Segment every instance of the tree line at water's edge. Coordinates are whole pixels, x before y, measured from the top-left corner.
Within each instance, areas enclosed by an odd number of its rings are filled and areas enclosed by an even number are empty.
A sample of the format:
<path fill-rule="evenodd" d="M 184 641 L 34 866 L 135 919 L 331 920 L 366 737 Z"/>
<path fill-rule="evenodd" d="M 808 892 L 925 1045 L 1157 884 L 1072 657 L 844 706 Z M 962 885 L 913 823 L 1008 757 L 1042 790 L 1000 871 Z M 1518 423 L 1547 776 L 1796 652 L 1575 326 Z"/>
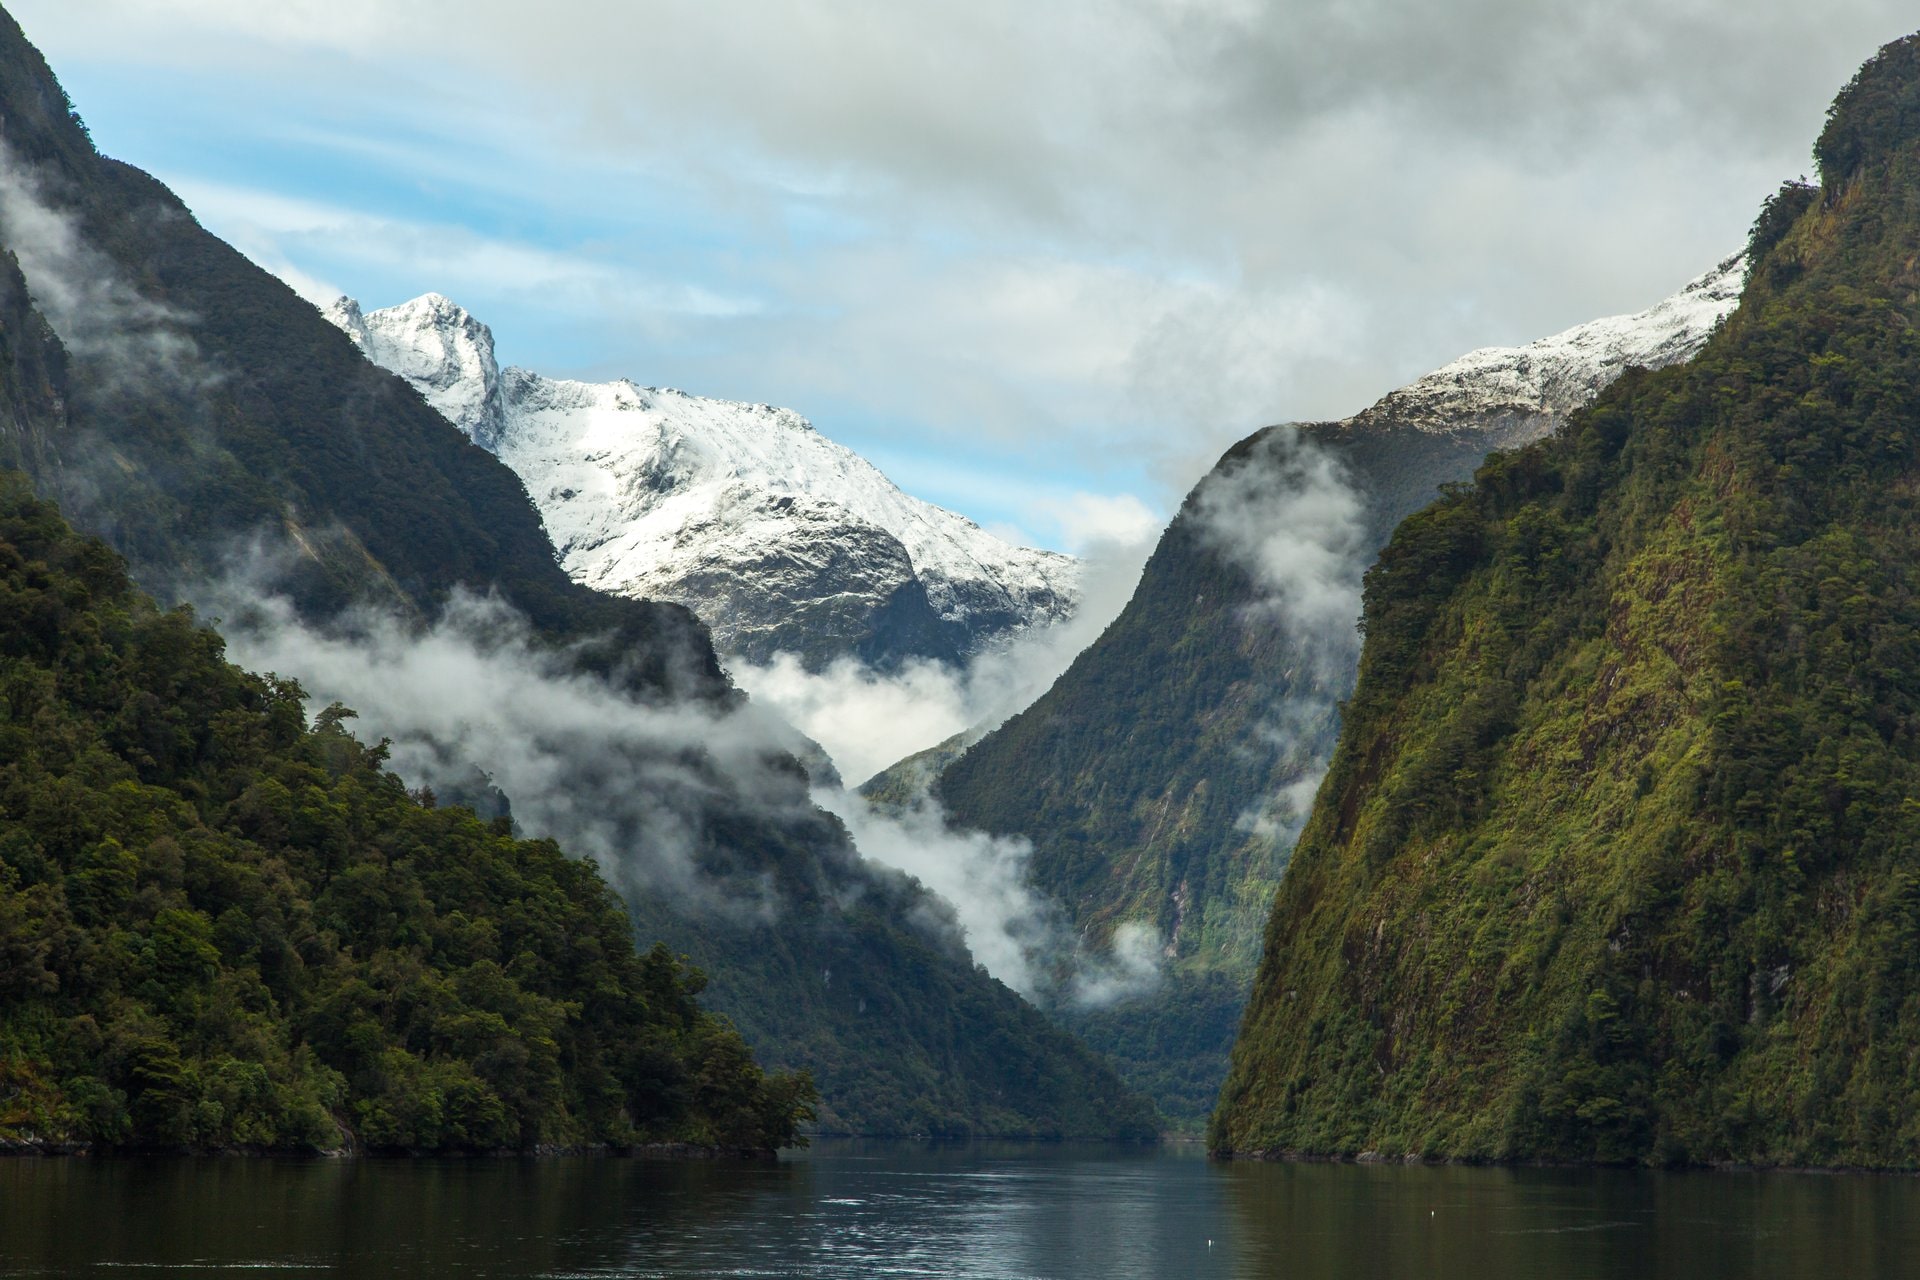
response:
<path fill-rule="evenodd" d="M 72 1145 L 185 1149 L 470 1151 L 670 1143 L 755 1152 L 793 1143 L 814 1096 L 807 1076 L 763 1073 L 732 1026 L 698 1007 L 703 978 L 660 946 L 637 950 L 628 916 L 591 864 L 408 790 L 343 724 L 352 713 L 330 707 L 307 726 L 298 686 L 227 664 L 218 635 L 136 593 L 110 549 L 74 534 L 15 474 L 0 474 L 0 1147 Z"/>

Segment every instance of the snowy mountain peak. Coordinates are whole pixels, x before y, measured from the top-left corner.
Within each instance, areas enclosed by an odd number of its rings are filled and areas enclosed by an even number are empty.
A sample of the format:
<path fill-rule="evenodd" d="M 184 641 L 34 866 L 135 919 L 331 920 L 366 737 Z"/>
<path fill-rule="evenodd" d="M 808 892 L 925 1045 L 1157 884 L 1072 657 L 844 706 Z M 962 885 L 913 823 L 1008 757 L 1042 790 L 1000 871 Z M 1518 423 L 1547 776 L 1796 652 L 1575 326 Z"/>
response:
<path fill-rule="evenodd" d="M 1688 359 L 1700 348 L 1719 321 L 1737 306 L 1745 275 L 1745 254 L 1737 254 L 1686 284 L 1680 291 L 1642 312 L 1594 320 L 1519 347 L 1490 347 L 1474 351 L 1392 392 L 1346 423 L 1351 426 L 1389 420 L 1449 435 L 1500 425 L 1507 445 L 1544 433 L 1632 366 L 1656 368 Z"/>
<path fill-rule="evenodd" d="M 413 382 L 427 401 L 484 447 L 492 449 L 505 423 L 500 390 L 501 375 L 494 353 L 492 330 L 443 294 L 429 293 L 397 306 L 364 314 L 355 300 L 342 297 L 323 313 L 348 334 L 371 360 Z"/>
<path fill-rule="evenodd" d="M 612 593 L 685 602 L 707 622 L 721 651 L 763 662 L 786 650 L 816 669 L 845 654 L 885 668 L 916 657 L 956 662 L 1020 630 L 1064 620 L 1078 601 L 1079 564 L 1069 556 L 1009 545 L 963 517 L 903 493 L 865 458 L 820 434 L 806 418 L 786 408 L 707 398 L 624 380 L 590 384 L 495 365 L 491 332 L 455 303 L 434 294 L 367 314 L 345 298 L 325 312 L 377 363 L 408 379 L 444 415 L 515 470 L 541 512 L 562 564 L 577 581 Z"/>

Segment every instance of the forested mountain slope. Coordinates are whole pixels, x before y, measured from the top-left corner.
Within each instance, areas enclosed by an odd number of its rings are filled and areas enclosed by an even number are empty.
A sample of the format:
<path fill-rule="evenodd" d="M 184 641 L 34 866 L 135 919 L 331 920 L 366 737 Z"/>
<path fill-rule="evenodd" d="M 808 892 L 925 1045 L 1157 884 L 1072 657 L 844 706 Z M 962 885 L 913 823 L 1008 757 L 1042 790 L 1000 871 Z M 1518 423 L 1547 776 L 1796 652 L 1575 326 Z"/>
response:
<path fill-rule="evenodd" d="M 1742 262 L 1731 258 L 1648 311 L 1588 323 L 1525 346 L 1475 351 L 1339 422 L 1271 427 L 1235 445 L 1189 496 L 1147 565 L 1135 594 L 1116 621 L 1034 705 L 967 750 L 938 777 L 937 790 L 957 823 L 1033 840 L 1032 879 L 1066 907 L 1076 926 L 1102 939 L 1123 925 L 1152 927 L 1169 963 L 1159 991 L 1097 1011 L 1062 1007 L 1068 1022 L 1111 1056 L 1170 1113 L 1197 1125 L 1215 1101 L 1274 891 L 1338 729 L 1338 704 L 1353 688 L 1361 575 L 1397 523 L 1474 470 L 1490 451 L 1541 437 L 1630 365 L 1685 359 L 1733 304 Z"/>
<path fill-rule="evenodd" d="M 589 851 L 561 822 L 535 829 L 594 855 L 645 924 L 644 943 L 663 937 L 710 972 L 709 1002 L 734 1016 L 763 1062 L 819 1069 L 823 1123 L 850 1131 L 1135 1134 L 1152 1129 L 1152 1112 L 1098 1060 L 970 962 L 940 904 L 917 885 L 863 862 L 838 823 L 807 803 L 806 779 L 776 733 L 754 738 L 703 629 L 684 607 L 605 596 L 568 580 L 518 479 L 285 286 L 200 227 L 169 190 L 141 171 L 97 154 L 52 74 L 9 16 L 0 15 L 0 247 L 11 253 L 44 320 L 25 311 L 19 276 L 0 269 L 0 363 L 54 389 L 29 429 L 0 438 L 0 446 L 83 531 L 100 535 L 127 558 L 136 581 L 169 603 L 220 592 L 229 641 L 239 645 L 263 625 L 304 628 L 274 669 L 321 692 L 302 665 L 316 646 L 378 635 L 431 636 L 464 601 L 488 601 L 494 626 L 457 655 L 478 662 L 524 629 L 534 652 L 447 694 L 472 703 L 472 732 L 450 744 L 402 718 L 396 704 L 359 706 L 412 762 L 443 749 L 453 770 L 496 769 L 493 752 L 548 752 L 507 797 L 524 823 L 536 813 L 622 814 L 611 837 Z M 543 713 L 576 678 L 596 681 L 590 702 L 661 730 L 625 747 L 579 738 L 554 751 L 546 722 L 489 720 L 507 702 L 508 680 L 549 682 L 524 703 Z M 292 600 L 296 618 L 239 616 L 269 596 Z M 859 993 L 895 984 L 886 1026 Z M 710 741 L 721 730 L 736 742 L 730 763 Z M 652 875 L 669 863 L 685 877 Z"/>
<path fill-rule="evenodd" d="M 1620 380 L 1554 438 L 1490 461 L 1470 484 L 1404 523 L 1367 579 L 1365 653 L 1336 754 L 1280 892 L 1211 1141 L 1219 1153 L 1373 1153 L 1614 1161 L 1920 1166 L 1912 1102 L 1920 1081 L 1920 583 L 1920 267 L 1920 36 L 1882 49 L 1837 98 L 1815 149 L 1821 185 L 1783 187 L 1754 224 L 1751 274 L 1738 309 L 1692 363 Z"/>
<path fill-rule="evenodd" d="M 0 1145 L 430 1151 L 675 1142 L 762 1152 L 791 1142 L 812 1087 L 800 1079 L 763 1076 L 737 1033 L 696 1004 L 700 983 L 663 948 L 637 954 L 627 914 L 591 865 L 458 810 L 424 805 L 327 711 L 308 729 L 298 687 L 250 675 L 224 662 L 219 637 L 135 593 L 110 549 L 74 534 L 15 472 L 0 472 Z"/>

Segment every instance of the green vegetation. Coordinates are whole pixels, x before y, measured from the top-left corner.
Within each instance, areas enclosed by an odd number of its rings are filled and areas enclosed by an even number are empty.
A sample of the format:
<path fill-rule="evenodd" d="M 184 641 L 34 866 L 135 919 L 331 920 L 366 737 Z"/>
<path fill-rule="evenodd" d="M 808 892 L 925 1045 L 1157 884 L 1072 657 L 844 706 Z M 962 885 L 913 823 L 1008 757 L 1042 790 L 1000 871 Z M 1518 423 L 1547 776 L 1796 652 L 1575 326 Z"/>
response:
<path fill-rule="evenodd" d="M 0 1141 L 181 1148 L 471 1150 L 668 1142 L 757 1151 L 791 1143 L 813 1093 L 806 1076 L 764 1076 L 735 1030 L 695 1004 L 703 980 L 660 946 L 638 954 L 625 913 L 590 864 L 408 793 L 374 749 L 349 737 L 337 706 L 306 727 L 298 687 L 231 667 L 216 635 L 134 593 L 112 551 L 73 534 L 16 473 L 0 473 Z"/>
<path fill-rule="evenodd" d="M 1920 36 L 1884 49 L 1837 99 L 1819 144 L 1820 188 L 1785 187 L 1755 222 L 1752 273 L 1740 308 L 1691 365 L 1625 377 L 1555 438 L 1487 462 L 1475 479 L 1403 524 L 1367 581 L 1365 655 L 1333 765 L 1281 890 L 1211 1140 L 1217 1151 L 1402 1154 L 1663 1163 L 1920 1166 L 1920 743 L 1920 198 Z"/>

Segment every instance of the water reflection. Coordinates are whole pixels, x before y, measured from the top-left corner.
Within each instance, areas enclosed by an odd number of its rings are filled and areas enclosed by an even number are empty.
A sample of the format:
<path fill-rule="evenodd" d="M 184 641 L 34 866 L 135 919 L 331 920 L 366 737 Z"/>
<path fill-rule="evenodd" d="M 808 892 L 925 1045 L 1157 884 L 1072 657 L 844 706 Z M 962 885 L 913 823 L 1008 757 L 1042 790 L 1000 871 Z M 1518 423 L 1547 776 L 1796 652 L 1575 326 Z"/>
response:
<path fill-rule="evenodd" d="M 1823 1276 L 1900 1276 L 1920 1273 L 1920 1184 L 1911 1178 L 1844 1175 L 1300 1165 L 1233 1165 L 1221 1170 L 1243 1239 L 1236 1274 L 1251 1277 L 1445 1276 L 1705 1280 Z"/>
<path fill-rule="evenodd" d="M 684 1164 L 608 1159 L 513 1161 L 0 1160 L 0 1275 L 103 1275 L 132 1268 L 214 1276 L 242 1268 L 274 1274 L 465 1276 L 1096 1277 L 1584 1277 L 1718 1280 L 1739 1277 L 1920 1274 L 1920 1180 L 1855 1176 L 1689 1174 L 1313 1165 L 1210 1165 L 1195 1149 L 835 1143 L 777 1165 Z"/>

